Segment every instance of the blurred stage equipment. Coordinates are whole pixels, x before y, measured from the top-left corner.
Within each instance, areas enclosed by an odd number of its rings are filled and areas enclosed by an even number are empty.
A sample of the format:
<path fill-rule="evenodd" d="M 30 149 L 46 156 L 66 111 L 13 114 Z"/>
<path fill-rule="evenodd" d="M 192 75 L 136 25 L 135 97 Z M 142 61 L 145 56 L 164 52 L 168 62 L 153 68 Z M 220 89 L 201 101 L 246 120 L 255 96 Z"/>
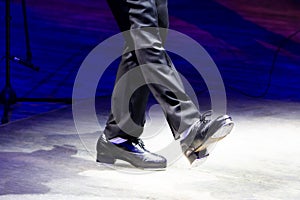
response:
<path fill-rule="evenodd" d="M 26 43 L 26 50 L 27 52 L 26 59 L 22 59 L 18 57 L 14 56 L 11 55 L 10 48 L 11 43 L 10 45 L 11 40 L 10 35 L 11 22 L 10 5 L 10 0 L 6 0 L 5 18 L 6 24 L 6 51 L 5 55 L 6 65 L 6 79 L 5 86 L 0 95 L 0 99 L 2 104 L 4 104 L 4 111 L 3 116 L 1 122 L 6 124 L 9 120 L 9 116 L 8 118 L 9 113 L 10 105 L 15 104 L 17 101 L 17 97 L 15 92 L 12 87 L 11 82 L 11 74 L 10 61 L 15 61 L 25 66 L 37 71 L 39 70 L 39 68 L 33 65 L 31 61 L 32 61 L 32 56 L 29 39 L 28 25 L 27 22 L 26 4 L 25 0 L 22 0 L 22 7 L 24 22 L 24 27 Z"/>

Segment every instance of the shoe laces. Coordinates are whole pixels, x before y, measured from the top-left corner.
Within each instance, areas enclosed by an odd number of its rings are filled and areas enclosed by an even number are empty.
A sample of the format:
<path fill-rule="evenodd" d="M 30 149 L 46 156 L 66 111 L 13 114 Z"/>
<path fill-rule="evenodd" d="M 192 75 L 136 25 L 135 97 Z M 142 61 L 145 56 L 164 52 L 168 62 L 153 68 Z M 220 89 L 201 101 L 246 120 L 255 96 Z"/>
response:
<path fill-rule="evenodd" d="M 144 142 L 139 138 L 135 138 L 137 139 L 133 139 L 132 142 L 137 145 L 141 147 L 141 148 L 145 150 L 145 147 Z"/>
<path fill-rule="evenodd" d="M 203 123 L 209 123 L 207 122 L 211 121 L 211 119 L 207 119 L 207 118 L 212 116 L 212 110 L 209 110 L 200 115 L 200 121 Z"/>

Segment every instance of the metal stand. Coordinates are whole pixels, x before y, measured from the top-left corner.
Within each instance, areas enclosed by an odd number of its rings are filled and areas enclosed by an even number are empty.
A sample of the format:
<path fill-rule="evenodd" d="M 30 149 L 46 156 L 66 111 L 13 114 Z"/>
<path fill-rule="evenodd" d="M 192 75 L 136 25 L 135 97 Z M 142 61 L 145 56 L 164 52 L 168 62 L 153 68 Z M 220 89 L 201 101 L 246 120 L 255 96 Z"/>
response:
<path fill-rule="evenodd" d="M 5 86 L 0 94 L 0 103 L 4 104 L 4 109 L 3 116 L 0 123 L 4 124 L 9 122 L 10 106 L 14 104 L 18 101 L 34 101 L 43 102 L 47 101 L 52 102 L 69 102 L 69 99 L 44 99 L 40 98 L 34 99 L 27 99 L 25 98 L 21 99 L 17 99 L 16 93 L 12 87 L 11 82 L 11 72 L 10 61 L 14 61 L 22 65 L 37 71 L 40 68 L 32 64 L 32 55 L 30 45 L 28 26 L 27 19 L 26 4 L 25 0 L 22 0 L 22 9 L 24 21 L 24 28 L 26 44 L 26 59 L 22 59 L 11 55 L 10 49 L 11 41 L 10 35 L 11 25 L 11 2 L 10 0 L 6 0 L 5 19 L 6 17 L 6 53 L 5 57 L 6 63 L 6 79 Z"/>

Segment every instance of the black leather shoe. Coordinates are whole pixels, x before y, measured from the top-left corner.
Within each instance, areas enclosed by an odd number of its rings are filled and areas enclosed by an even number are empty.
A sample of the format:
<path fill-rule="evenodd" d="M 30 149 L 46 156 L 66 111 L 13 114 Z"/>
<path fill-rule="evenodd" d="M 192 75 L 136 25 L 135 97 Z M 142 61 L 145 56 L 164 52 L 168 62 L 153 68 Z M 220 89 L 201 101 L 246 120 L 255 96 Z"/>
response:
<path fill-rule="evenodd" d="M 195 123 L 191 128 L 187 136 L 181 142 L 181 146 L 185 156 L 187 157 L 191 164 L 197 159 L 200 159 L 208 156 L 210 152 L 211 148 L 210 147 L 214 145 L 230 133 L 234 125 L 232 119 L 228 115 L 224 115 L 220 116 L 214 120 L 208 120 L 205 118 L 211 115 L 211 111 L 205 113 L 201 116 L 200 120 Z"/>
<path fill-rule="evenodd" d="M 147 169 L 161 169 L 166 168 L 167 164 L 167 160 L 162 156 L 152 153 L 145 149 L 144 145 L 141 139 L 132 140 L 130 141 L 128 140 L 120 144 L 114 144 L 107 140 L 103 133 L 102 136 L 98 139 L 97 146 L 97 162 L 110 164 L 114 164 L 117 158 L 127 162 L 138 168 Z"/>

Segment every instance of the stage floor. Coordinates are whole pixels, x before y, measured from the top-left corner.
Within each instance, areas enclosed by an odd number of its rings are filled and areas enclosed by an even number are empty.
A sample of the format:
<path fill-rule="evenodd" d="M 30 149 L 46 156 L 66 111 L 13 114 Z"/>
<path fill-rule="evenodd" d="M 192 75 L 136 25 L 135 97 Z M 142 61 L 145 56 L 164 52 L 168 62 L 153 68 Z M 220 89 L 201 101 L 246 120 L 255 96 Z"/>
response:
<path fill-rule="evenodd" d="M 94 157 L 94 148 L 99 132 L 96 125 L 86 121 L 82 123 L 86 128 L 86 133 L 78 135 L 73 120 L 71 107 L 64 108 L 11 123 L 0 128 L 0 159 L 1 163 L 0 174 L 0 199 L 20 199 L 24 200 L 47 199 L 69 199 L 73 200 L 92 199 L 178 199 L 182 200 L 199 199 L 214 200 L 218 199 L 245 200 L 265 199 L 272 200 L 283 200 L 300 199 L 300 150 L 299 146 L 300 142 L 300 103 L 250 99 L 241 99 L 229 100 L 228 111 L 237 125 L 231 134 L 218 144 L 213 152 L 203 164 L 194 168 L 190 168 L 186 160 L 182 157 L 165 171 L 152 172 L 137 170 L 124 163 L 119 162 L 115 168 L 97 164 Z M 160 144 L 153 145 L 151 139 L 144 141 L 150 149 L 155 150 L 160 147 L 167 145 L 171 137 L 169 130 L 163 124 L 160 134 L 164 134 Z M 151 123 L 146 128 L 149 132 L 153 131 L 152 126 L 158 123 L 162 124 L 161 115 L 156 107 L 152 111 Z M 104 125 L 107 112 L 98 112 L 100 125 Z M 158 135 L 154 137 L 162 137 Z"/>

